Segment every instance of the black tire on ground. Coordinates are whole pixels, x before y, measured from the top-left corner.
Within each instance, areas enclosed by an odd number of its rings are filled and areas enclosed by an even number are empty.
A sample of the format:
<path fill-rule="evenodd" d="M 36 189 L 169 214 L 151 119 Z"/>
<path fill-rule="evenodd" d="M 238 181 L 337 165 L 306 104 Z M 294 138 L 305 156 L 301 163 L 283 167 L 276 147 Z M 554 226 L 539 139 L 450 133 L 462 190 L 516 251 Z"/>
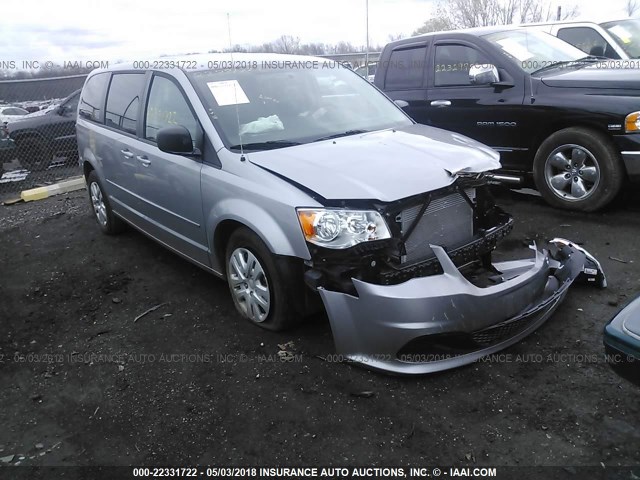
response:
<path fill-rule="evenodd" d="M 619 192 L 626 177 L 625 169 L 619 154 L 607 136 L 595 130 L 581 127 L 574 127 L 561 130 L 549 136 L 541 145 L 536 154 L 534 162 L 534 180 L 537 188 L 546 202 L 555 207 L 565 209 L 589 212 L 599 210 L 612 201 Z M 586 153 L 586 164 L 594 164 L 599 174 L 597 182 L 587 182 L 582 170 L 577 167 L 575 172 L 570 169 L 575 167 L 576 162 L 570 162 L 569 170 L 565 171 L 551 163 L 551 159 L 557 154 L 553 152 L 560 148 L 560 153 L 572 153 L 576 147 Z M 561 195 L 550 183 L 550 179 L 553 173 L 557 173 L 558 180 L 561 184 L 563 176 L 568 182 L 565 195 Z M 583 199 L 572 194 L 573 183 L 580 182 L 580 185 L 586 185 L 588 190 Z"/>
<path fill-rule="evenodd" d="M 112 210 L 109 200 L 95 171 L 91 171 L 87 178 L 87 189 L 92 213 L 102 232 L 108 235 L 114 235 L 122 232 L 126 227 L 125 222 L 115 215 Z M 102 200 L 103 209 L 98 205 Z"/>
<path fill-rule="evenodd" d="M 46 169 L 49 165 L 52 158 L 52 154 L 43 140 L 35 137 L 26 137 L 16 141 L 18 149 L 18 156 L 21 166 L 25 169 L 39 171 Z"/>
<path fill-rule="evenodd" d="M 291 261 L 274 256 L 265 244 L 254 232 L 247 228 L 241 227 L 234 231 L 227 244 L 225 255 L 225 265 L 228 285 L 235 307 L 244 318 L 265 329 L 273 331 L 280 331 L 291 327 L 300 322 L 302 316 L 295 306 L 295 295 L 302 295 L 299 290 L 304 287 L 301 275 L 293 266 Z M 234 253 L 245 254 L 250 261 L 249 253 L 254 256 L 259 265 L 254 271 L 263 271 L 264 276 L 260 275 L 253 279 L 253 284 L 248 283 L 238 283 L 241 279 L 233 269 L 231 263 Z M 248 298 L 258 294 L 259 287 L 266 285 L 269 296 L 268 312 L 264 310 L 262 306 L 257 306 L 252 319 L 251 306 L 247 302 Z M 241 303 L 235 290 L 245 292 L 245 298 Z M 265 319 L 258 320 L 258 316 L 266 314 Z M 251 262 L 246 269 L 251 271 Z M 247 280 L 251 277 L 246 275 Z M 249 294 L 247 289 L 252 290 Z"/>

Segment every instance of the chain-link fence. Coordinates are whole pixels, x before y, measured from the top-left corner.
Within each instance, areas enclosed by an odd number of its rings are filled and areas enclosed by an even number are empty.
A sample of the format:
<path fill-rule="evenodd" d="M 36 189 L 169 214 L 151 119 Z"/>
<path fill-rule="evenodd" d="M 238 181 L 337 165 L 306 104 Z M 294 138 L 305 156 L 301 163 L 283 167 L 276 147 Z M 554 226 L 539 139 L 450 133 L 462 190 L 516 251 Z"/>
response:
<path fill-rule="evenodd" d="M 87 75 L 76 76 L 40 79 L 0 81 L 0 199 L 18 195 L 23 190 L 40 186 L 45 186 L 81 174 L 78 158 L 75 129 L 76 114 L 80 90 Z"/>

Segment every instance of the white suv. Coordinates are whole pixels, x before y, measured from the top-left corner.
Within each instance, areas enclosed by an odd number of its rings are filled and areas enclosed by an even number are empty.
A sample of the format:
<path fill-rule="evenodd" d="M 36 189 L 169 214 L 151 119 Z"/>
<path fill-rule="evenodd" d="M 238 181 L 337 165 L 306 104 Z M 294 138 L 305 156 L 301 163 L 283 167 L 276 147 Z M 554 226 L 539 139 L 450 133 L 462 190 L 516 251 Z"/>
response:
<path fill-rule="evenodd" d="M 590 22 L 559 22 L 521 25 L 525 27 L 534 28 L 551 34 L 582 50 L 589 55 L 602 56 L 613 59 L 627 60 L 640 58 L 640 19 L 624 19 L 597 24 Z"/>

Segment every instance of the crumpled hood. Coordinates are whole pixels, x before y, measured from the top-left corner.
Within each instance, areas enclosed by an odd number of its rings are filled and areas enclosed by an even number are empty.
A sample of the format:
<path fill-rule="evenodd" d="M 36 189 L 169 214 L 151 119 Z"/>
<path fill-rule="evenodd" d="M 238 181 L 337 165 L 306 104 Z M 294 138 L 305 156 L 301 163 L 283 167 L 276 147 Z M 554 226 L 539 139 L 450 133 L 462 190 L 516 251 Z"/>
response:
<path fill-rule="evenodd" d="M 606 63 L 600 64 L 600 68 L 596 65 L 591 66 L 575 70 L 564 69 L 555 74 L 545 75 L 540 79 L 545 85 L 553 87 L 592 88 L 615 89 L 635 89 L 640 90 L 640 69 L 636 68 L 602 68 Z"/>
<path fill-rule="evenodd" d="M 432 127 L 415 124 L 401 129 L 378 131 L 292 147 L 246 154 L 250 162 L 299 184 L 327 199 L 376 199 L 382 201 L 392 201 L 449 186 L 455 179 L 453 173 L 463 171 L 477 173 L 500 168 L 499 154 L 487 146 L 461 135 Z"/>

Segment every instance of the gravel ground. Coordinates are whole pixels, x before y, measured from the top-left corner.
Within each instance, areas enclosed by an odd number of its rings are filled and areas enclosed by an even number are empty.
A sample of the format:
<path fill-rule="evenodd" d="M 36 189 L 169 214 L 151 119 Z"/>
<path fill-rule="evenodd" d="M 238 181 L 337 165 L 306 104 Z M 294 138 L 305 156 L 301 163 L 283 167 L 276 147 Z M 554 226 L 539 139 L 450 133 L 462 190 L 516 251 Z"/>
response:
<path fill-rule="evenodd" d="M 0 457 L 12 457 L 8 465 L 184 465 L 203 464 L 286 465 L 311 464 L 344 465 L 395 464 L 632 466 L 640 464 L 640 388 L 611 369 L 603 358 L 602 328 L 615 312 L 640 291 L 639 195 L 630 193 L 605 213 L 585 215 L 552 210 L 534 196 L 499 191 L 499 202 L 516 217 L 516 227 L 505 248 L 521 248 L 529 241 L 561 236 L 580 242 L 602 261 L 611 286 L 604 291 L 577 284 L 548 323 L 498 358 L 437 375 L 409 378 L 394 377 L 331 361 L 333 346 L 328 321 L 321 314 L 288 333 L 267 333 L 238 318 L 225 284 L 132 230 L 114 238 L 101 235 L 91 215 L 84 191 L 29 204 L 0 207 L 0 426 Z M 162 306 L 135 321 L 136 317 L 157 304 Z"/>

